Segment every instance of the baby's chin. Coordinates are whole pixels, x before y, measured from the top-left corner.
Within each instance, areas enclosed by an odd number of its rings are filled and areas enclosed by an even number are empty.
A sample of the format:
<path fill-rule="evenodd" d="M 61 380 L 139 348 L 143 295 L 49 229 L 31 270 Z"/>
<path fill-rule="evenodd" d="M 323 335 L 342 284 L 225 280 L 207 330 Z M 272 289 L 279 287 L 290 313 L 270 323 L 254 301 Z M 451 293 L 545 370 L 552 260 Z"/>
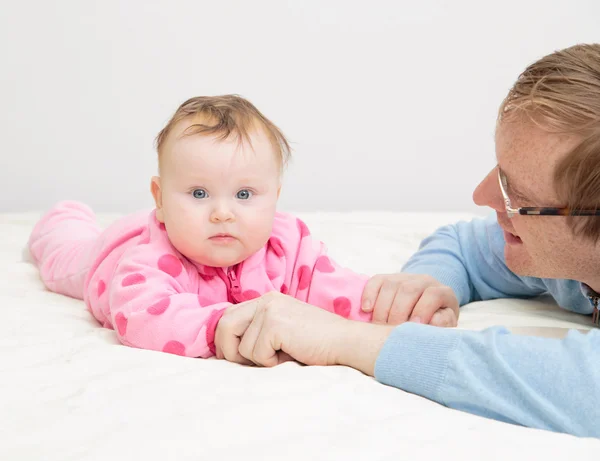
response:
<path fill-rule="evenodd" d="M 240 257 L 215 257 L 211 255 L 201 255 L 193 258 L 194 262 L 200 265 L 209 267 L 220 268 L 225 268 L 233 266 L 241 262 L 246 258 Z"/>
<path fill-rule="evenodd" d="M 175 242 L 171 241 L 174 247 L 186 258 L 194 264 L 208 267 L 219 268 L 225 268 L 233 266 L 241 262 L 245 259 L 245 252 L 232 248 L 227 251 L 221 248 L 211 249 L 213 248 L 194 248 L 194 245 L 184 244 L 188 242 Z"/>
<path fill-rule="evenodd" d="M 226 248 L 216 247 L 218 248 L 205 247 L 201 249 L 197 248 L 193 251 L 182 251 L 179 248 L 180 253 L 197 265 L 215 268 L 226 268 L 234 266 L 244 261 L 262 248 L 262 246 L 249 248 L 241 244 Z"/>

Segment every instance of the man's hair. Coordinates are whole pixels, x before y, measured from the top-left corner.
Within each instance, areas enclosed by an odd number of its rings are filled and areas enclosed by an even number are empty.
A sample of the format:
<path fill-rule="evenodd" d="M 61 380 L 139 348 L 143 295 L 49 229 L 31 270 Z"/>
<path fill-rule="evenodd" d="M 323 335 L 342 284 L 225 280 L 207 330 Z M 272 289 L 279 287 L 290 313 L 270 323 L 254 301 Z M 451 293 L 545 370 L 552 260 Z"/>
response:
<path fill-rule="evenodd" d="M 580 141 L 558 164 L 554 173 L 554 183 L 559 197 L 567 208 L 575 210 L 600 208 L 600 44 L 580 44 L 559 50 L 540 59 L 527 67 L 518 78 L 501 105 L 498 116 L 499 123 L 524 115 L 547 132 L 564 134 L 576 136 Z M 600 238 L 600 217 L 575 217 L 570 216 L 568 221 L 574 234 L 597 242 Z"/>
<path fill-rule="evenodd" d="M 263 129 L 265 133 L 270 139 L 276 152 L 280 159 L 283 167 L 289 159 L 291 151 L 288 141 L 280 129 L 260 112 L 254 105 L 244 98 L 237 95 L 221 95 L 219 96 L 204 96 L 192 97 L 181 104 L 163 129 L 158 134 L 155 141 L 157 152 L 160 157 L 167 139 L 176 124 L 185 119 L 198 117 L 198 122 L 188 127 L 183 134 L 188 135 L 214 135 L 219 139 L 224 140 L 233 134 L 240 142 L 245 141 L 250 144 L 250 138 L 249 133 L 254 129 Z"/>

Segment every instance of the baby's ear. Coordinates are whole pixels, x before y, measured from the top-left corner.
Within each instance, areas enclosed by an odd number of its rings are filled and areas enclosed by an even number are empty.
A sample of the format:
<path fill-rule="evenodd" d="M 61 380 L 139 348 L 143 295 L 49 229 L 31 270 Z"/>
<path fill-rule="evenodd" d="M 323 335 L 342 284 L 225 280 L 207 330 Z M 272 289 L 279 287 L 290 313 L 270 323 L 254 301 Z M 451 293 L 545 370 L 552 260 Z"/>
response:
<path fill-rule="evenodd" d="M 151 180 L 151 192 L 153 196 L 155 202 L 156 210 L 156 217 L 159 222 L 164 223 L 164 216 L 162 208 L 162 196 L 160 182 L 160 177 L 154 176 Z"/>

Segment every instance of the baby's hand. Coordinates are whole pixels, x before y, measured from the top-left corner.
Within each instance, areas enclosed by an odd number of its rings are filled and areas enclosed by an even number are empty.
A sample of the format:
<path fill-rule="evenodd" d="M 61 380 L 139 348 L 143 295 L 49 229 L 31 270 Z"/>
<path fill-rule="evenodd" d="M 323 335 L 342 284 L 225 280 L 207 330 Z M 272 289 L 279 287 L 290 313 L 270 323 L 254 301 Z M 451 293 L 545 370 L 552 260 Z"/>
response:
<path fill-rule="evenodd" d="M 457 326 L 459 311 L 458 301 L 452 289 L 429 276 L 401 273 L 376 275 L 367 282 L 362 297 L 362 309 L 366 312 L 373 312 L 373 323 L 398 324 L 410 321 L 444 327 L 453 327 Z"/>

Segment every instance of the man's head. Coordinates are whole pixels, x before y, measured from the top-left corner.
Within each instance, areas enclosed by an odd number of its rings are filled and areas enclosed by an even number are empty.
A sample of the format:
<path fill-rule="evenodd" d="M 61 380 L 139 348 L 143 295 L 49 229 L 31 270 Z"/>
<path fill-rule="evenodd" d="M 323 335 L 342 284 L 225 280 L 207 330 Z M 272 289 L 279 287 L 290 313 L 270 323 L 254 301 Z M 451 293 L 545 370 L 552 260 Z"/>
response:
<path fill-rule="evenodd" d="M 196 263 L 216 267 L 232 266 L 244 260 L 261 248 L 270 236 L 280 188 L 281 172 L 290 155 L 288 142 L 280 130 L 245 99 L 232 95 L 212 97 L 195 97 L 183 103 L 156 138 L 159 161 L 159 176 L 151 178 L 151 190 L 155 201 L 157 219 L 165 225 L 170 240 L 177 250 Z"/>
<path fill-rule="evenodd" d="M 525 206 L 567 208 L 572 211 L 600 209 L 600 44 L 574 46 L 548 55 L 530 65 L 519 77 L 500 106 L 496 135 L 496 151 L 498 166 L 480 184 L 474 192 L 475 203 L 492 207 L 497 213 L 499 223 L 505 231 L 506 246 L 505 253 L 507 264 L 515 273 L 540 277 L 577 279 L 598 286 L 600 279 L 600 216 L 536 216 L 516 215 L 512 218 L 508 217 L 498 181 L 498 167 L 506 181 L 506 191 L 513 208 Z"/>

